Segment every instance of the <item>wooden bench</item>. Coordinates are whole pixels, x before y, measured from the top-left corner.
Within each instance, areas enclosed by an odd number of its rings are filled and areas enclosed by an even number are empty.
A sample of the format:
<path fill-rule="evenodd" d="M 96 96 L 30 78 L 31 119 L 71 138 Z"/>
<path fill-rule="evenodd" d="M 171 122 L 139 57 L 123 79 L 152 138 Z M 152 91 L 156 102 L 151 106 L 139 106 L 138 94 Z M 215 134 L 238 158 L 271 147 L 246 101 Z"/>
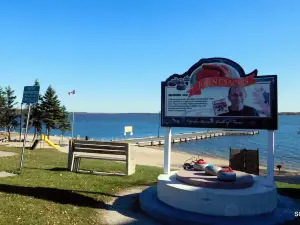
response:
<path fill-rule="evenodd" d="M 69 140 L 69 148 L 68 167 L 69 171 L 78 172 L 80 168 L 80 162 L 82 158 L 89 159 L 97 159 L 104 160 L 119 161 L 126 162 L 126 175 L 131 175 L 135 173 L 135 164 L 131 156 L 130 147 L 130 143 L 118 142 L 95 141 L 81 140 Z"/>

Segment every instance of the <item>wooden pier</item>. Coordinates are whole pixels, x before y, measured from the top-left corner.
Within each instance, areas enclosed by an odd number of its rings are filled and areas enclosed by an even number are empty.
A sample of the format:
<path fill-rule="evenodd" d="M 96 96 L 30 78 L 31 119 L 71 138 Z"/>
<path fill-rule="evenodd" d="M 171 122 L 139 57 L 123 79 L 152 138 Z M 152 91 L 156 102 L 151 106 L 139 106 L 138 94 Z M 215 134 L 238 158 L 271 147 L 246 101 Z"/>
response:
<path fill-rule="evenodd" d="M 254 135 L 259 134 L 259 131 L 243 131 L 223 130 L 218 130 L 214 131 L 202 132 L 184 133 L 172 135 L 172 143 L 180 143 L 184 142 L 200 140 L 219 137 L 224 136 L 235 136 Z M 164 137 L 162 136 L 160 137 L 147 137 L 143 138 L 127 139 L 125 141 L 138 146 L 142 147 L 143 146 L 151 146 L 164 145 Z"/>

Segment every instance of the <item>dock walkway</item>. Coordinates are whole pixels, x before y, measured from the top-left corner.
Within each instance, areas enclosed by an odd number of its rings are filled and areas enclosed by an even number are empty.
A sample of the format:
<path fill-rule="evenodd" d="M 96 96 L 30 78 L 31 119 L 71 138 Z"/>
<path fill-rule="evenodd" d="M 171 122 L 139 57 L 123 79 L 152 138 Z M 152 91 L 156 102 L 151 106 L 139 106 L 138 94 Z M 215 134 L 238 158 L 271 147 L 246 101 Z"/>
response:
<path fill-rule="evenodd" d="M 226 130 L 213 130 L 215 131 L 201 132 L 184 133 L 176 134 L 172 135 L 172 143 L 178 143 L 190 141 L 199 140 L 218 137 L 223 136 L 227 136 L 232 135 L 236 136 L 253 135 L 259 134 L 259 131 L 244 131 L 238 130 L 240 131 Z M 164 143 L 164 136 L 158 137 L 153 137 L 136 138 L 130 139 L 126 139 L 125 141 L 137 146 L 148 146 L 163 145 Z M 120 141 L 124 141 L 125 140 L 118 140 Z"/>

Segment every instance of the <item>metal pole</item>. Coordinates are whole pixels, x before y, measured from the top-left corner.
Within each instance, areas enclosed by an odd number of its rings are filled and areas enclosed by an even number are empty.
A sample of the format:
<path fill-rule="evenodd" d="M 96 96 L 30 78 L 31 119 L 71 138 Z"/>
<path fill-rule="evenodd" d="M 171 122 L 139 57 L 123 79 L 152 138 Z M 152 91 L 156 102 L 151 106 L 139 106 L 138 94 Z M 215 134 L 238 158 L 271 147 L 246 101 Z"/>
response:
<path fill-rule="evenodd" d="M 22 107 L 23 103 L 21 103 L 21 107 L 20 120 L 20 130 L 19 137 L 19 141 L 21 141 L 22 129 Z"/>
<path fill-rule="evenodd" d="M 74 110 L 73 112 L 72 125 L 72 138 L 73 140 L 74 128 Z"/>
<path fill-rule="evenodd" d="M 165 131 L 165 135 L 164 152 L 164 174 L 168 174 L 170 173 L 171 157 L 171 140 L 172 138 L 171 127 L 167 127 Z"/>
<path fill-rule="evenodd" d="M 274 155 L 275 145 L 274 136 L 274 132 L 273 130 L 269 130 L 268 133 L 268 144 L 267 161 L 267 185 L 269 186 L 273 186 L 274 184 Z"/>
<path fill-rule="evenodd" d="M 27 137 L 28 128 L 30 116 L 31 104 L 29 104 L 29 108 L 27 118 L 26 124 L 26 128 L 25 130 L 23 144 L 21 156 L 20 167 L 20 171 L 23 167 L 23 165 L 24 155 L 25 145 Z"/>

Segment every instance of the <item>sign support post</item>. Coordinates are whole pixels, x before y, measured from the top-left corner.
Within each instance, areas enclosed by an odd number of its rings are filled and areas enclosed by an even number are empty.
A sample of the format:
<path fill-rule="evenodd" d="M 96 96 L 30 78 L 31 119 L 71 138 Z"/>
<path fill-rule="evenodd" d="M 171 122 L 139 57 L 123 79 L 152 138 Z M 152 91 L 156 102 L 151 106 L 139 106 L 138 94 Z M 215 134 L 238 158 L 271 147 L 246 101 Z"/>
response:
<path fill-rule="evenodd" d="M 31 106 L 31 104 L 29 104 L 29 108 L 27 118 L 26 127 L 24 135 L 23 145 L 22 150 L 21 156 L 20 167 L 20 171 L 23 167 L 24 153 L 26 141 L 27 138 L 28 128 L 30 116 Z"/>
<path fill-rule="evenodd" d="M 274 130 L 269 130 L 268 133 L 268 141 L 267 158 L 267 186 L 273 186 L 274 182 L 274 153 L 275 147 L 274 134 Z"/>
<path fill-rule="evenodd" d="M 19 141 L 21 141 L 22 131 L 22 121 L 23 117 L 22 108 L 23 103 L 21 103 L 21 107 L 20 120 L 20 128 Z"/>
<path fill-rule="evenodd" d="M 38 85 L 34 86 L 25 86 L 24 89 L 23 93 L 23 97 L 21 105 L 22 107 L 22 104 L 28 104 L 29 106 L 29 108 L 27 118 L 26 127 L 24 135 L 23 145 L 21 154 L 20 165 L 20 170 L 23 168 L 24 154 L 26 142 L 28 130 L 30 116 L 32 103 L 33 104 L 34 104 L 38 102 L 39 98 L 39 94 L 40 86 L 36 86 Z M 20 135 L 21 137 L 21 134 Z"/>
<path fill-rule="evenodd" d="M 164 148 L 164 174 L 169 174 L 170 172 L 171 153 L 171 142 L 172 136 L 171 131 L 171 127 L 167 127 L 165 130 L 165 138 L 164 143 L 165 141 Z"/>

